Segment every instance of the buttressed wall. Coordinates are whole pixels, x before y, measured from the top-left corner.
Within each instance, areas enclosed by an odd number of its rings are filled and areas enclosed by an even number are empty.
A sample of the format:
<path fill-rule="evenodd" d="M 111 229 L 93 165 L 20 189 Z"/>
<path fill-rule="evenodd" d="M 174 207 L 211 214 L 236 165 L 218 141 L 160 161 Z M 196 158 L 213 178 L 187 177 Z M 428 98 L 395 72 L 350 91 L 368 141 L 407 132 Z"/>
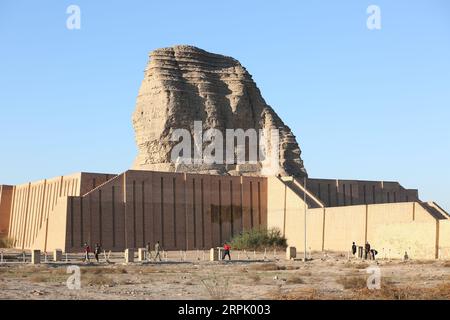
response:
<path fill-rule="evenodd" d="M 9 216 L 8 237 L 14 240 L 14 247 L 24 249 L 33 248 L 35 242 L 38 236 L 46 239 L 49 233 L 49 218 L 55 215 L 55 211 L 59 204 L 64 201 L 64 197 L 83 194 L 103 183 L 115 175 L 86 173 L 78 173 L 72 175 L 57 177 L 15 186 L 12 188 L 11 201 L 8 208 Z M 6 212 L 0 212 L 0 217 L 6 216 Z M 65 212 L 60 212 L 59 216 L 67 214 Z"/>
<path fill-rule="evenodd" d="M 450 258 L 449 215 L 435 203 L 426 203 L 421 201 L 354 205 L 331 207 L 317 205 L 312 206 L 311 197 L 307 196 L 306 215 L 306 242 L 307 250 L 318 251 L 328 250 L 348 252 L 353 241 L 358 245 L 363 246 L 367 240 L 373 247 L 379 251 L 381 257 L 402 258 L 406 251 L 411 258 Z M 304 234 L 305 208 L 304 195 L 298 192 L 282 179 L 274 177 L 268 179 L 268 225 L 278 227 L 288 239 L 289 245 L 295 246 L 300 252 L 304 250 Z M 375 197 L 381 200 L 382 191 Z"/>
<path fill-rule="evenodd" d="M 15 187 L 11 224 L 9 236 L 14 239 L 15 248 L 49 250 L 62 249 L 68 252 L 79 252 L 85 242 L 93 245 L 98 242 L 106 249 L 116 251 L 131 248 L 143 247 L 146 243 L 160 241 L 166 250 L 205 249 L 221 245 L 244 230 L 255 228 L 267 228 L 267 180 L 262 177 L 241 177 L 143 171 L 128 171 L 120 175 L 88 174 L 83 173 L 46 180 Z"/>
<path fill-rule="evenodd" d="M 0 191 L 0 220 L 3 226 L 8 225 L 8 236 L 13 239 L 16 248 L 49 250 L 62 249 L 67 252 L 78 252 L 85 242 L 94 245 L 99 242 L 105 249 L 119 251 L 128 247 L 135 248 L 159 241 L 166 250 L 205 249 L 220 245 L 242 231 L 257 228 L 278 228 L 287 237 L 289 245 L 295 246 L 301 251 L 304 246 L 304 213 L 306 208 L 307 236 L 307 250 L 348 251 L 353 241 L 362 246 L 367 240 L 380 252 L 381 257 L 401 258 L 406 250 L 411 258 L 450 258 L 450 232 L 449 215 L 434 202 L 425 203 L 419 200 L 398 202 L 407 198 L 398 197 L 397 202 L 373 203 L 373 198 L 380 202 L 387 201 L 387 191 L 382 188 L 372 198 L 368 197 L 365 203 L 354 197 L 354 205 L 327 206 L 317 193 L 303 187 L 302 182 L 290 177 L 270 177 L 228 176 L 142 171 L 126 171 L 121 175 L 81 173 L 15 186 L 1 186 Z M 379 182 L 351 181 L 361 186 L 386 185 Z M 386 190 L 409 194 L 397 184 L 393 190 L 391 186 Z M 329 180 L 314 179 L 327 185 Z"/>

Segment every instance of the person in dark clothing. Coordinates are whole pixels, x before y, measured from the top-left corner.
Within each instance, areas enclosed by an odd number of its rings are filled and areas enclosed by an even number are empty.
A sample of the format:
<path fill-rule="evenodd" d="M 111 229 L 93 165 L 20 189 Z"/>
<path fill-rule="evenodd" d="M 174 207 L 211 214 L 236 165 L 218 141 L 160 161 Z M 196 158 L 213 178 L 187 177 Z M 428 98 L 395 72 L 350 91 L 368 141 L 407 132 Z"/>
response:
<path fill-rule="evenodd" d="M 370 242 L 366 242 L 365 247 L 365 259 L 367 259 L 369 257 L 370 260 L 370 253 L 371 247 L 369 243 Z"/>
<path fill-rule="evenodd" d="M 97 243 L 94 250 L 94 255 L 97 262 L 99 262 L 99 255 L 101 252 L 101 246 Z"/>
<path fill-rule="evenodd" d="M 370 251 L 372 260 L 376 260 L 376 256 L 378 253 L 378 251 L 374 249 L 371 249 Z"/>
<path fill-rule="evenodd" d="M 352 254 L 355 255 L 357 251 L 357 247 L 355 243 L 356 242 L 353 242 L 352 247 Z"/>
<path fill-rule="evenodd" d="M 231 260 L 230 251 L 231 248 L 226 242 L 223 247 L 224 252 L 223 253 L 222 260 L 224 260 L 227 255 L 230 261 Z"/>

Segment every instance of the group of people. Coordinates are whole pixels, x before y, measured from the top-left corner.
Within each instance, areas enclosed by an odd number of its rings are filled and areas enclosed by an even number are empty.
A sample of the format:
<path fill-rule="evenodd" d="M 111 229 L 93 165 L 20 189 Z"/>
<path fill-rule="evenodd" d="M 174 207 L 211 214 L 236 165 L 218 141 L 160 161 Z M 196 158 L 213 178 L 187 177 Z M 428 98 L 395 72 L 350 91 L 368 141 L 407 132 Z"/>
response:
<path fill-rule="evenodd" d="M 153 259 L 155 261 L 162 261 L 161 256 L 162 247 L 159 241 L 157 241 L 154 247 L 155 254 L 153 258 L 152 251 L 152 247 L 149 241 L 146 246 L 147 254 L 147 260 Z M 91 249 L 87 242 L 83 245 L 84 251 L 84 255 L 83 262 L 90 262 L 90 257 Z M 231 259 L 230 252 L 231 248 L 229 244 L 224 243 L 222 260 L 224 260 L 227 255 L 230 261 Z M 99 261 L 99 256 L 102 251 L 101 245 L 97 243 L 94 249 L 94 257 L 98 264 Z"/>
<path fill-rule="evenodd" d="M 159 241 L 157 241 L 154 247 L 155 254 L 154 259 L 155 262 L 158 258 L 159 261 L 162 261 L 160 252 L 162 251 L 162 248 Z M 150 242 L 148 242 L 146 246 L 147 254 L 147 260 L 150 260 L 152 257 L 152 252 Z"/>
<path fill-rule="evenodd" d="M 378 251 L 372 248 L 371 247 L 370 243 L 367 241 L 364 247 L 364 259 L 375 260 L 376 260 L 376 256 L 378 253 Z M 354 241 L 352 244 L 352 254 L 355 256 L 357 252 L 357 246 Z"/>
<path fill-rule="evenodd" d="M 90 246 L 86 243 L 84 245 L 84 262 L 90 262 L 90 254 L 91 250 Z M 99 256 L 102 251 L 101 245 L 97 243 L 95 246 L 94 251 L 94 256 L 97 262 L 99 262 Z"/>
<path fill-rule="evenodd" d="M 160 259 L 158 260 L 162 262 L 161 255 L 162 248 L 161 246 L 159 241 L 158 240 L 154 247 L 155 253 L 154 260 Z M 83 247 L 84 251 L 84 256 L 83 261 L 86 262 L 90 262 L 90 258 L 91 248 L 88 244 L 89 243 L 85 243 Z M 97 243 L 95 246 L 94 251 L 94 256 L 96 261 L 99 262 L 99 255 L 101 254 L 102 250 L 102 249 L 101 245 Z M 148 242 L 146 247 L 148 254 L 147 258 L 149 261 L 152 256 L 150 242 L 149 244 Z"/>

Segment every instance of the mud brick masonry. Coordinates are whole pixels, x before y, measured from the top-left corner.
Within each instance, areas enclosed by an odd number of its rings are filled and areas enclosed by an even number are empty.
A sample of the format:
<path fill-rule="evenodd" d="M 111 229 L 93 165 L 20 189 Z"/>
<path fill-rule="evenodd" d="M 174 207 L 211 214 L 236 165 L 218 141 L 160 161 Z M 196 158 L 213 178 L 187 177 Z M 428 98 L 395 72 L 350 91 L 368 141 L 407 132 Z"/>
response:
<path fill-rule="evenodd" d="M 137 248 L 160 241 L 165 250 L 207 249 L 220 245 L 242 231 L 257 228 L 278 228 L 287 237 L 289 245 L 303 248 L 304 194 L 303 180 L 298 180 L 292 177 L 259 177 L 159 172 L 139 170 L 131 170 L 118 175 L 107 174 L 81 173 L 14 186 L 0 186 L 0 220 L 2 233 L 12 239 L 17 249 L 38 249 L 45 251 L 60 249 L 66 252 L 80 252 L 85 241 L 90 244 L 101 243 L 106 250 L 121 251 L 127 248 Z M 395 182 L 307 179 L 306 201 L 307 211 L 307 246 L 312 250 L 348 251 L 352 241 L 362 244 L 368 241 L 375 247 L 394 258 L 401 257 L 406 250 L 411 257 L 429 258 L 448 257 L 450 245 L 450 224 L 449 215 L 435 203 L 419 201 L 416 190 L 407 190 Z"/>

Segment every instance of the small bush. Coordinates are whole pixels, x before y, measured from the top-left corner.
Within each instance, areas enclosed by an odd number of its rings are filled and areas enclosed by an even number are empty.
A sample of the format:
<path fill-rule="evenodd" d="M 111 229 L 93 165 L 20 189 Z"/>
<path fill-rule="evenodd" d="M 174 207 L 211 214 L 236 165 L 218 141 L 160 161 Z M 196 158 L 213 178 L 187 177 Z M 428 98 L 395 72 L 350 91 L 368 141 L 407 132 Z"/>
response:
<path fill-rule="evenodd" d="M 37 283 L 49 282 L 49 278 L 43 275 L 38 275 L 40 274 L 32 276 L 29 280 L 32 282 Z"/>
<path fill-rule="evenodd" d="M 86 280 L 86 284 L 89 286 L 113 286 L 116 284 L 110 278 L 102 275 L 95 275 L 93 276 L 88 276 Z"/>
<path fill-rule="evenodd" d="M 253 282 L 258 283 L 261 281 L 261 277 L 257 274 L 250 274 L 249 277 Z"/>
<path fill-rule="evenodd" d="M 256 271 L 270 271 L 283 270 L 286 268 L 283 266 L 279 266 L 274 263 L 265 263 L 261 264 L 257 264 L 251 265 L 248 267 L 248 269 Z"/>
<path fill-rule="evenodd" d="M 266 248 L 269 249 L 285 249 L 287 246 L 287 242 L 278 229 L 271 229 L 267 230 L 263 229 L 252 229 L 234 237 L 231 241 L 231 248 L 238 250 L 262 250 Z"/>
<path fill-rule="evenodd" d="M 228 278 L 219 279 L 215 274 L 214 274 L 207 279 L 205 279 L 201 280 L 201 281 L 205 288 L 207 293 L 208 293 L 210 298 L 214 300 L 223 300 L 229 297 L 230 293 L 229 283 Z"/>
<path fill-rule="evenodd" d="M 344 289 L 363 289 L 367 287 L 367 279 L 363 277 L 353 276 L 355 277 L 347 277 L 343 276 L 345 277 L 340 277 L 337 281 L 337 283 L 343 285 Z"/>
<path fill-rule="evenodd" d="M 292 292 L 284 293 L 277 291 L 273 292 L 268 295 L 268 298 L 274 300 L 317 300 L 322 298 L 322 297 L 317 289 L 311 288 L 306 288 L 298 290 Z"/>
<path fill-rule="evenodd" d="M 297 276 L 293 276 L 289 278 L 288 278 L 286 282 L 288 284 L 304 284 L 304 280 L 301 278 Z"/>
<path fill-rule="evenodd" d="M 12 248 L 14 245 L 14 240 L 11 238 L 6 237 L 2 237 L 1 239 L 0 237 L 0 248 Z"/>

